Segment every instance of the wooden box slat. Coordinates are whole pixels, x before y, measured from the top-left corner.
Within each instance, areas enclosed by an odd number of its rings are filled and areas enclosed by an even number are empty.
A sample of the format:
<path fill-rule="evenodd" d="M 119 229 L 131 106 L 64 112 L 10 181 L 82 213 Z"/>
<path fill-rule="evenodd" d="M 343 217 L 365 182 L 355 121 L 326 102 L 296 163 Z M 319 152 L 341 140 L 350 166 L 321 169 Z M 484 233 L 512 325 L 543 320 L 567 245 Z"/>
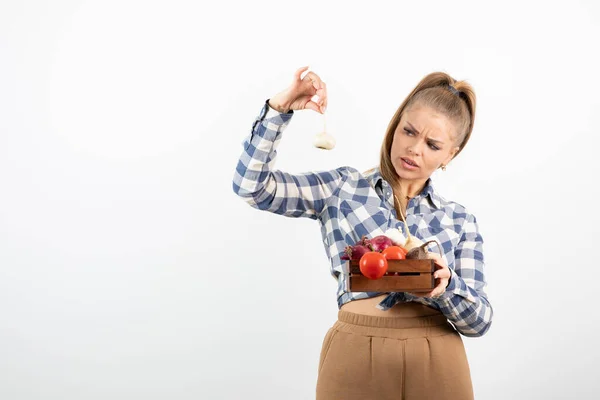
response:
<path fill-rule="evenodd" d="M 431 259 L 423 260 L 388 260 L 388 273 L 379 279 L 369 279 L 362 275 L 360 271 L 359 260 L 348 260 L 348 266 L 350 274 L 349 279 L 349 290 L 355 292 L 363 292 L 367 291 L 382 292 L 401 292 L 405 291 L 416 292 L 430 292 L 435 286 L 435 280 L 432 275 L 435 271 L 435 262 Z"/>
<path fill-rule="evenodd" d="M 434 259 L 425 259 L 427 260 L 419 259 L 406 259 L 404 260 L 388 260 L 388 272 L 416 272 L 431 273 L 435 271 L 434 263 Z M 349 270 L 351 274 L 361 274 L 360 269 L 359 260 L 349 260 Z"/>
<path fill-rule="evenodd" d="M 433 278 L 431 274 L 422 274 L 424 275 L 410 276 L 384 276 L 376 280 L 369 279 L 363 276 L 350 276 L 350 285 L 351 291 L 363 292 L 364 291 L 398 292 L 403 291 L 412 291 L 416 292 L 421 291 L 431 291 L 434 287 Z"/>

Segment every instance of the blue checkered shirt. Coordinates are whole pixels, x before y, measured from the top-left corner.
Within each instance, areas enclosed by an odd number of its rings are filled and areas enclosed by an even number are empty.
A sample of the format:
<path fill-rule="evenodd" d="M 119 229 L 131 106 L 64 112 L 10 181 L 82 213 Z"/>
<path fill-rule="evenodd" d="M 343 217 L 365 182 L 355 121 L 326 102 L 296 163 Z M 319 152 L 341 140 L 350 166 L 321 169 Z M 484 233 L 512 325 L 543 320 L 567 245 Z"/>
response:
<path fill-rule="evenodd" d="M 462 335 L 475 337 L 483 335 L 490 328 L 493 312 L 484 290 L 486 283 L 484 272 L 483 242 L 475 217 L 460 204 L 446 200 L 437 193 L 430 177 L 421 193 L 410 200 L 407 206 L 406 217 L 411 234 L 423 241 L 434 239 L 442 246 L 443 257 L 449 267 L 451 278 L 444 294 L 437 298 L 423 298 L 406 293 L 350 292 L 348 286 L 348 263 L 341 259 L 345 247 L 359 241 L 363 235 L 374 237 L 392 228 L 400 229 L 406 238 L 405 226 L 396 214 L 392 189 L 389 183 L 383 179 L 377 167 L 362 173 L 351 167 L 345 166 L 330 171 L 308 172 L 294 175 L 274 169 L 277 146 L 294 112 L 278 113 L 265 103 L 243 143 L 243 150 L 233 177 L 233 191 L 253 207 L 289 217 L 305 217 L 319 221 L 324 248 L 331 265 L 330 270 L 337 283 L 338 308 L 350 301 L 388 294 L 376 307 L 386 311 L 399 302 L 417 302 L 440 310 Z M 432 244 L 429 250 L 437 252 L 436 244 Z"/>

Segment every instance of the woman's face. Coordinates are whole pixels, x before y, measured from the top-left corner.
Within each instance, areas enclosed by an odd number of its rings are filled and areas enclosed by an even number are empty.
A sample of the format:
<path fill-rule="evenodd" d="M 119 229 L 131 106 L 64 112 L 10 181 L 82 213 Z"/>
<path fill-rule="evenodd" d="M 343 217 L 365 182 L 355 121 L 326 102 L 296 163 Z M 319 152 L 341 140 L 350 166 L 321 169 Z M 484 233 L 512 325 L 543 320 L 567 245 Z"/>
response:
<path fill-rule="evenodd" d="M 427 180 L 437 168 L 443 165 L 447 165 L 459 148 L 455 143 L 456 129 L 453 123 L 446 117 L 429 108 L 416 105 L 404 112 L 394 134 L 391 150 L 391 160 L 397 174 L 404 180 Z"/>

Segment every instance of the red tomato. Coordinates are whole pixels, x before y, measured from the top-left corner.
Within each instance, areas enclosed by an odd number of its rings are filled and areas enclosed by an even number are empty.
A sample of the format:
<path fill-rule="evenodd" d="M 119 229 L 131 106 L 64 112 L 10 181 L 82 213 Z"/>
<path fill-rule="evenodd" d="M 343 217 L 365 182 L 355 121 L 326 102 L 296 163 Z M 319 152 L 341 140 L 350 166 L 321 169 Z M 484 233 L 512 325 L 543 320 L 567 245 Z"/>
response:
<path fill-rule="evenodd" d="M 360 270 L 363 275 L 369 279 L 379 279 L 387 272 L 388 268 L 388 264 L 386 259 L 382 253 L 376 252 L 366 252 L 360 259 L 359 264 Z"/>
<path fill-rule="evenodd" d="M 383 250 L 382 255 L 388 260 L 398 260 L 405 259 L 407 253 L 405 249 L 399 246 L 390 246 Z"/>

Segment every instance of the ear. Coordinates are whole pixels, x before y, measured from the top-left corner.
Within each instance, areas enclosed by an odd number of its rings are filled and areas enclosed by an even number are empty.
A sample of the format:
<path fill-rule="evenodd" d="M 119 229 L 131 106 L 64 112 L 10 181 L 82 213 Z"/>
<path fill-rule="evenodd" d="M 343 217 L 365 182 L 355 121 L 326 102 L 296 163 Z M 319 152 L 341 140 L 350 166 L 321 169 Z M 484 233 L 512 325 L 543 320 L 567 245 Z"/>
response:
<path fill-rule="evenodd" d="M 455 146 L 450 152 L 449 156 L 445 159 L 443 163 L 444 165 L 448 165 L 448 164 L 454 157 L 460 148 L 461 147 Z"/>

